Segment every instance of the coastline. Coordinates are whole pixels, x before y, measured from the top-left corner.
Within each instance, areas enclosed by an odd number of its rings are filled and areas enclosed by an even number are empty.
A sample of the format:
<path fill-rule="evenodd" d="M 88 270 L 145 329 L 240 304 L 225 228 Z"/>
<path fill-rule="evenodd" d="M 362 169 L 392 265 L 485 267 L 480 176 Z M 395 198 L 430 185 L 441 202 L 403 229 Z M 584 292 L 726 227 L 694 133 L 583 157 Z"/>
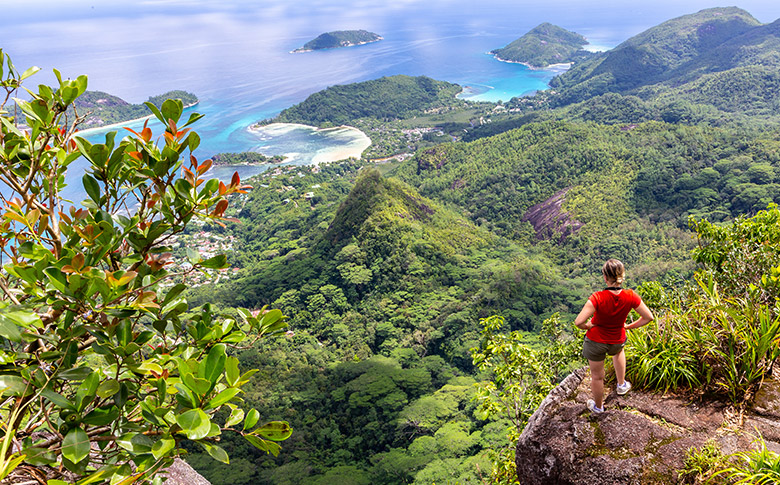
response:
<path fill-rule="evenodd" d="M 313 52 L 321 50 L 329 50 L 363 45 L 373 43 L 384 40 L 384 37 L 380 36 L 374 40 L 361 42 L 357 43 L 351 43 L 346 45 L 342 45 L 324 48 L 316 49 L 303 49 L 303 47 L 288 52 L 292 54 L 299 53 Z"/>
<path fill-rule="evenodd" d="M 570 68 L 573 64 L 573 62 L 563 63 L 556 63 L 541 67 L 531 65 L 525 62 L 509 60 L 501 58 L 498 54 L 496 54 L 489 52 L 495 59 L 501 62 L 509 63 L 514 64 L 520 64 L 525 66 L 531 70 L 537 71 L 540 70 L 566 70 Z"/>
<path fill-rule="evenodd" d="M 312 130 L 314 132 L 325 132 L 341 130 L 350 130 L 355 131 L 361 135 L 363 139 L 351 142 L 346 146 L 340 146 L 327 150 L 322 150 L 318 151 L 312 156 L 311 165 L 317 165 L 324 162 L 333 162 L 353 158 L 360 159 L 363 153 L 372 143 L 370 137 L 361 130 L 355 127 L 347 125 L 343 125 L 327 128 L 319 128 L 314 126 L 297 123 L 284 123 L 278 122 L 263 125 L 256 123 L 248 126 L 246 130 L 254 134 L 261 133 L 263 129 L 294 128 L 303 128 Z M 358 146 L 351 146 L 356 143 Z"/>
<path fill-rule="evenodd" d="M 76 135 L 90 135 L 111 129 L 124 127 L 130 124 L 138 123 L 155 117 L 153 113 L 148 115 L 133 119 L 116 122 L 111 124 L 88 128 L 76 131 Z M 183 106 L 183 110 L 193 107 L 199 104 L 199 101 L 189 105 Z"/>

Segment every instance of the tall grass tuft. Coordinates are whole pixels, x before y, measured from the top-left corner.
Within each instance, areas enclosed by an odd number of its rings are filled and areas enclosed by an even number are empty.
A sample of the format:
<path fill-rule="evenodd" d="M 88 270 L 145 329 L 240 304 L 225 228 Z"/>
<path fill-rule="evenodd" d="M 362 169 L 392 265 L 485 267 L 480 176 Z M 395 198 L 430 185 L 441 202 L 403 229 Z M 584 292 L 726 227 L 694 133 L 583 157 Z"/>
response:
<path fill-rule="evenodd" d="M 714 475 L 725 475 L 734 485 L 774 485 L 780 483 L 780 455 L 767 449 L 765 442 L 760 438 L 760 446 L 758 449 L 737 453 L 733 456 L 741 462 L 720 471 Z"/>
<path fill-rule="evenodd" d="M 676 391 L 680 388 L 697 388 L 702 384 L 700 365 L 688 342 L 680 337 L 681 333 L 677 327 L 678 323 L 674 320 L 667 320 L 661 323 L 655 321 L 648 326 L 648 330 L 643 332 L 628 332 L 628 345 L 632 356 L 627 362 L 627 374 L 631 381 L 642 386 L 663 391 Z"/>
<path fill-rule="evenodd" d="M 697 287 L 684 307 L 668 308 L 663 317 L 649 325 L 646 331 L 628 333 L 628 348 L 633 357 L 628 360 L 627 373 L 629 380 L 646 387 L 663 391 L 688 389 L 725 395 L 735 405 L 744 405 L 753 395 L 780 355 L 780 317 L 775 309 L 765 305 L 752 303 L 750 298 L 722 298 L 714 279 L 700 272 L 697 276 Z"/>

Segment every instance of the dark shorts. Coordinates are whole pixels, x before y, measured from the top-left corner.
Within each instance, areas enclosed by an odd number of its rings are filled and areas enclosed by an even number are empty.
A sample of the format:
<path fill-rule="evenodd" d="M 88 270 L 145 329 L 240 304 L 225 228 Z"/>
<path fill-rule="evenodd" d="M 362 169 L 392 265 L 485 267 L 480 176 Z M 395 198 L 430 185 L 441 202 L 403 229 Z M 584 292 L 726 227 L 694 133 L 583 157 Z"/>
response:
<path fill-rule="evenodd" d="M 582 354 L 583 357 L 590 361 L 598 361 L 596 362 L 604 361 L 607 355 L 613 356 L 619 354 L 625 345 L 625 342 L 617 344 L 608 344 L 595 342 L 586 337 L 585 337 L 583 345 Z"/>

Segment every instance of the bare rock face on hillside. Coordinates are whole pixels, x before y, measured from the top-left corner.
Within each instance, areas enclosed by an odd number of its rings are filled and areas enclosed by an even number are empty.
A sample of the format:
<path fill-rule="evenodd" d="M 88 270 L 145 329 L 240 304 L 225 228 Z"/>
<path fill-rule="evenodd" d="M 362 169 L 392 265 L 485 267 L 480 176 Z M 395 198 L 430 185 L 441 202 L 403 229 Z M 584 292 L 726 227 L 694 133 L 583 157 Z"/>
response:
<path fill-rule="evenodd" d="M 742 422 L 724 402 L 692 402 L 679 398 L 633 390 L 624 396 L 616 396 L 613 385 L 605 401 L 605 413 L 592 415 L 585 406 L 590 394 L 590 380 L 587 369 L 583 368 L 573 373 L 551 392 L 529 421 L 522 433 L 517 447 L 516 462 L 520 482 L 529 485 L 586 485 L 670 484 L 679 483 L 678 469 L 682 469 L 687 450 L 701 447 L 710 439 L 714 439 L 724 454 L 750 449 L 756 438 L 756 430 L 760 432 L 770 450 L 780 453 L 780 380 L 767 381 L 755 401 L 754 407 L 743 416 Z"/>
<path fill-rule="evenodd" d="M 557 192 L 551 197 L 545 201 L 529 208 L 524 215 L 522 220 L 530 222 L 534 228 L 538 239 L 557 239 L 561 241 L 578 230 L 584 224 L 571 218 L 569 214 L 561 209 L 568 189 L 564 189 Z"/>

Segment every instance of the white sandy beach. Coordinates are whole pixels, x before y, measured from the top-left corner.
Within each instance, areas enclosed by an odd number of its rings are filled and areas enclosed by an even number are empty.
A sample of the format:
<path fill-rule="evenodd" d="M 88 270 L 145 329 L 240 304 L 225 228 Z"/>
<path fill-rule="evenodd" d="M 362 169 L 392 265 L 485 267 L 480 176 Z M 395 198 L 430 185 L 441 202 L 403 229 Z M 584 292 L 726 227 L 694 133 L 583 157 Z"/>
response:
<path fill-rule="evenodd" d="M 501 58 L 496 54 L 493 54 L 494 58 L 499 61 L 502 62 L 514 64 L 520 64 L 525 66 L 532 70 L 566 70 L 570 68 L 573 64 L 572 62 L 566 63 L 558 63 L 545 66 L 541 67 L 532 66 L 526 63 L 517 61 L 508 60 Z"/>
<path fill-rule="evenodd" d="M 350 158 L 360 158 L 363 151 L 371 145 L 371 140 L 367 135 L 357 128 L 345 125 L 321 129 L 308 125 L 292 123 L 274 123 L 267 125 L 250 125 L 247 130 L 262 138 L 282 136 L 294 130 L 306 129 L 316 133 L 339 135 L 349 139 L 334 146 L 317 150 L 308 154 L 313 164 L 338 161 Z"/>

